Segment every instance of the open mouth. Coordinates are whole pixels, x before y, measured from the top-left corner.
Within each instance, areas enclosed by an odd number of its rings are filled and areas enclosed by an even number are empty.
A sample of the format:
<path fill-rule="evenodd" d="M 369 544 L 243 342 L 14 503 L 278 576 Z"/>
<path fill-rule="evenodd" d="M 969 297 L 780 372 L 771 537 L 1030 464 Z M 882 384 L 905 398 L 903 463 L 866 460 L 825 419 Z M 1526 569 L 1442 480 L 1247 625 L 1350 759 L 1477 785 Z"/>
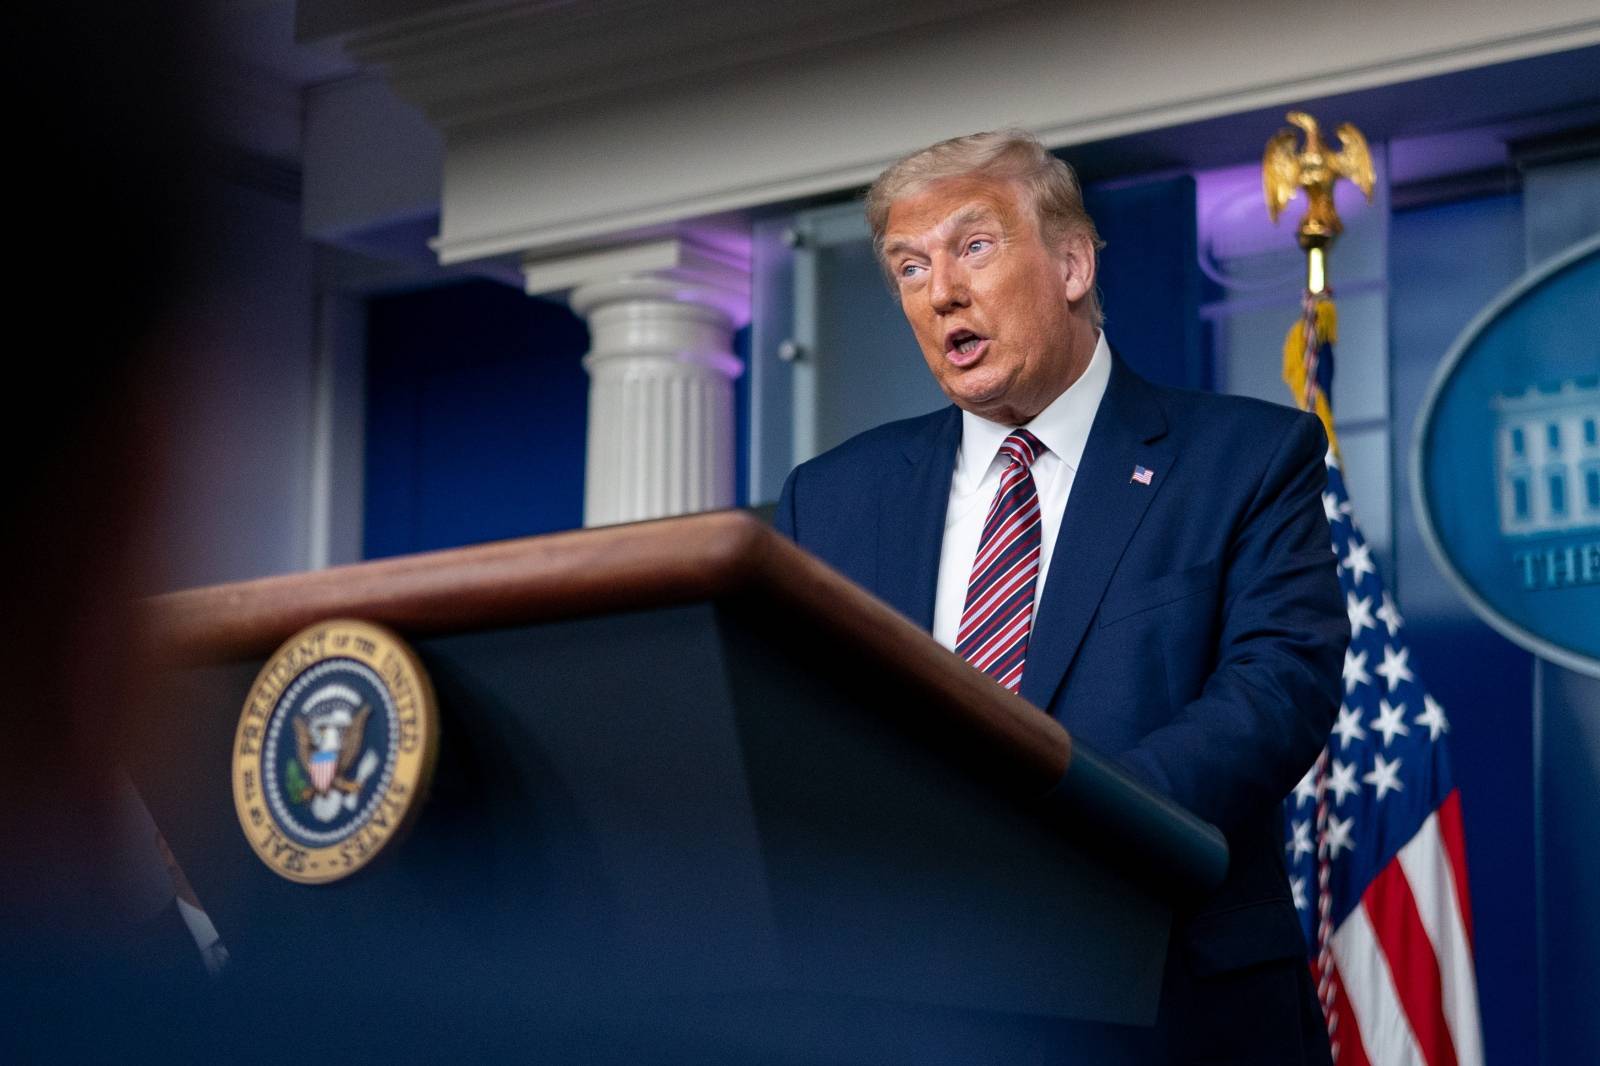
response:
<path fill-rule="evenodd" d="M 980 358 L 988 339 L 970 330 L 962 328 L 950 331 L 946 338 L 946 353 L 948 358 L 958 365 L 966 365 Z"/>

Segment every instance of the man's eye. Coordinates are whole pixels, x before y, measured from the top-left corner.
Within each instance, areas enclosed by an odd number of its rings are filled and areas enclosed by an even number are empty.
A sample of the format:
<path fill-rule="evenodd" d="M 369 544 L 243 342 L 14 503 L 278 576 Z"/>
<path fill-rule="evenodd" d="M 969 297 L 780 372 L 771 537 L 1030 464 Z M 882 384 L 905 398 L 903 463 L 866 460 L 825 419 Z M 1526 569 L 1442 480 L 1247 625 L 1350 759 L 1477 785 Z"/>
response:
<path fill-rule="evenodd" d="M 903 263 L 899 270 L 899 276 L 903 278 L 909 278 L 915 276 L 921 268 L 920 264 L 912 262 Z"/>
<path fill-rule="evenodd" d="M 966 247 L 966 251 L 970 254 L 981 252 L 987 249 L 992 243 L 989 239 L 983 238 L 978 238 L 969 241 Z"/>

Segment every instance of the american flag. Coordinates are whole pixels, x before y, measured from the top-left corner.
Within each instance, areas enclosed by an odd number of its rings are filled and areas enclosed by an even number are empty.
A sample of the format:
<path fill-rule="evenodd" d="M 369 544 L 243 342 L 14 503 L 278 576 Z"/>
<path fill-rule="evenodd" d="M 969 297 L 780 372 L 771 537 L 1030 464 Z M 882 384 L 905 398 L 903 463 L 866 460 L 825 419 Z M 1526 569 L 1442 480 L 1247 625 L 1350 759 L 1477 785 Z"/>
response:
<path fill-rule="evenodd" d="M 1411 661 L 1401 618 L 1353 518 L 1342 471 L 1333 448 L 1329 448 L 1324 502 L 1352 635 L 1344 661 L 1342 702 L 1328 747 L 1285 803 L 1286 862 L 1339 1066 L 1480 1066 L 1483 1058 L 1473 960 L 1472 931 L 1459 794 L 1453 783 L 1445 745 L 1450 726 L 1444 710 L 1425 690 Z"/>
<path fill-rule="evenodd" d="M 1150 485 L 1153 478 L 1153 471 L 1143 467 L 1142 465 L 1136 465 L 1131 480 L 1145 485 Z"/>

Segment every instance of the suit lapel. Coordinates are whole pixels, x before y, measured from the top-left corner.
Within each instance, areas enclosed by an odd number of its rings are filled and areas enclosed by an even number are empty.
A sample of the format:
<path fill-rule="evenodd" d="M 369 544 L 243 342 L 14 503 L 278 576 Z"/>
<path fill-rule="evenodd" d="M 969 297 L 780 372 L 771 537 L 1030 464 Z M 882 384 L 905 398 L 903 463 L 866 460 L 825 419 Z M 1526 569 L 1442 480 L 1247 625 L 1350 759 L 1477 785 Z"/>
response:
<path fill-rule="evenodd" d="M 883 473 L 878 520 L 878 580 L 880 596 L 925 630 L 932 629 L 938 569 L 954 465 L 961 437 L 961 411 L 952 405 L 906 445 L 901 456 L 905 463 L 893 462 Z"/>
<path fill-rule="evenodd" d="M 1036 706 L 1047 710 L 1073 660 L 1111 576 L 1153 498 L 1169 478 L 1175 457 L 1166 433 L 1166 419 L 1149 386 L 1114 358 L 1111 376 L 1090 432 L 1057 539 L 1043 597 L 1032 629 L 1020 694 Z M 1131 479 L 1137 465 L 1154 472 L 1151 485 L 1143 485 Z"/>

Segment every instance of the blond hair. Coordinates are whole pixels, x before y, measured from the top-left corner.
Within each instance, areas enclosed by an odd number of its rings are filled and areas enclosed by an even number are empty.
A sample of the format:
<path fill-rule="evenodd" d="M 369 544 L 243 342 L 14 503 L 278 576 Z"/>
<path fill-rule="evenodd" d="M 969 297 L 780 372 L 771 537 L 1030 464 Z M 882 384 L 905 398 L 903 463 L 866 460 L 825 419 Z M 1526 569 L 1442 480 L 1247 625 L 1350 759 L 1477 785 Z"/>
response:
<path fill-rule="evenodd" d="M 1096 252 L 1105 246 L 1084 206 L 1081 185 L 1071 166 L 1049 152 L 1035 137 L 1022 129 L 1009 128 L 950 138 L 900 158 L 880 175 L 865 195 L 866 213 L 877 258 L 887 274 L 890 270 L 883 253 L 888 216 L 893 202 L 941 180 L 964 177 L 979 177 L 1015 181 L 1026 191 L 1043 241 L 1054 250 L 1068 235 L 1086 235 Z M 1087 300 L 1091 321 L 1098 329 L 1102 319 L 1098 291 L 1092 289 Z"/>

